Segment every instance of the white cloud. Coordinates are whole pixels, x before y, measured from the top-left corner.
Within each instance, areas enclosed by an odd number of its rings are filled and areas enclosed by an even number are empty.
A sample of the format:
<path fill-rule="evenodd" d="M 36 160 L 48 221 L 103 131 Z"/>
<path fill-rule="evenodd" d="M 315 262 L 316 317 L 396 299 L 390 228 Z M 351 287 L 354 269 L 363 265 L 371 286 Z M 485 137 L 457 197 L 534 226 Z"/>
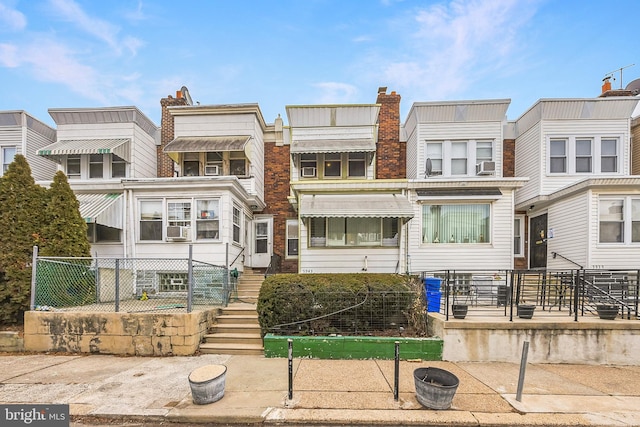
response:
<path fill-rule="evenodd" d="M 62 18 L 74 24 L 81 30 L 108 44 L 117 54 L 121 53 L 123 47 L 130 51 L 134 56 L 137 51 L 144 43 L 138 39 L 130 36 L 127 36 L 120 39 L 118 35 L 120 31 L 119 27 L 105 20 L 88 15 L 74 0 L 49 0 L 51 5 Z"/>
<path fill-rule="evenodd" d="M 20 61 L 19 50 L 17 46 L 9 44 L 0 44 L 0 64 L 6 67 L 11 68 L 15 68 L 20 65 Z"/>
<path fill-rule="evenodd" d="M 27 25 L 27 20 L 24 14 L 17 10 L 11 8 L 4 3 L 0 2 L 0 27 L 3 27 L 8 30 L 16 31 L 23 30 Z"/>
<path fill-rule="evenodd" d="M 323 104 L 340 104 L 353 102 L 353 101 L 356 96 L 358 91 L 355 86 L 349 84 L 334 82 L 322 82 L 312 85 L 318 88 L 322 91 L 316 102 Z"/>
<path fill-rule="evenodd" d="M 447 3 L 437 4 L 412 14 L 411 21 L 405 28 L 418 28 L 406 42 L 405 48 L 413 59 L 407 60 L 390 61 L 383 71 L 385 82 L 401 90 L 409 87 L 418 98 L 441 99 L 461 93 L 477 80 L 497 71 L 505 64 L 509 62 L 517 52 L 519 29 L 528 22 L 535 12 L 535 2 L 524 2 L 517 0 L 452 0 Z"/>

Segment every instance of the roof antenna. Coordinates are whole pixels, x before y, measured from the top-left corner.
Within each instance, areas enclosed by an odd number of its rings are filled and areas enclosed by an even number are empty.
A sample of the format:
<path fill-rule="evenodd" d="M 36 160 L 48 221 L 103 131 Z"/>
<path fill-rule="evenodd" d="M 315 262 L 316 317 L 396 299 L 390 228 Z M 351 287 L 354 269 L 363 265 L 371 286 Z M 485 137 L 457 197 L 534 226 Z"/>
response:
<path fill-rule="evenodd" d="M 615 70 L 608 73 L 606 73 L 605 78 L 608 77 L 613 78 L 614 81 L 616 77 L 613 77 L 613 74 L 619 72 L 620 74 L 620 88 L 622 91 L 623 87 L 623 70 L 630 67 L 634 66 L 636 64 L 632 64 L 625 66 Z"/>

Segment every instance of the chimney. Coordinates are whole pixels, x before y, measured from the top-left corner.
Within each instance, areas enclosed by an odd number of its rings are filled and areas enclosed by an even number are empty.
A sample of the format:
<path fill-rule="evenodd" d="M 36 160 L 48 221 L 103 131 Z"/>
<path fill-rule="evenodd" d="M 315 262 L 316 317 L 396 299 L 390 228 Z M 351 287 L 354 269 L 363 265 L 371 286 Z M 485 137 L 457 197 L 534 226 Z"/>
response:
<path fill-rule="evenodd" d="M 174 172 L 173 161 L 163 150 L 166 145 L 173 140 L 175 136 L 174 131 L 174 118 L 168 110 L 168 107 L 173 106 L 180 106 L 187 105 L 187 100 L 182 95 L 182 91 L 176 91 L 176 98 L 174 98 L 170 95 L 166 98 L 161 99 L 161 145 L 157 147 L 157 177 L 173 177 Z"/>
<path fill-rule="evenodd" d="M 389 94 L 386 93 L 388 87 L 380 87 L 378 90 L 376 103 L 381 105 L 378 118 L 378 140 L 376 148 L 376 179 L 401 179 L 406 178 L 406 144 L 400 141 L 400 105 L 401 97 L 394 90 Z"/>
<path fill-rule="evenodd" d="M 601 93 L 604 93 L 611 90 L 612 87 L 610 82 L 611 76 L 608 76 L 603 79 L 602 89 Z"/>

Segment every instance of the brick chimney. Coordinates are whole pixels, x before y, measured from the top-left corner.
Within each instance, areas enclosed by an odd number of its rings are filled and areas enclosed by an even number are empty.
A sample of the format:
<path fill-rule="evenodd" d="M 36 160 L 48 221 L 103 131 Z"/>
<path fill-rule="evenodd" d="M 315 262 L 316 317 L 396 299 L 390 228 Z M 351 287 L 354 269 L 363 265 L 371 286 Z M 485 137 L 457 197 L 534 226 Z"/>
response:
<path fill-rule="evenodd" d="M 400 141 L 400 104 L 401 96 L 394 91 L 389 94 L 386 94 L 387 87 L 379 87 L 376 103 L 381 104 L 378 120 L 379 127 L 378 132 L 378 141 L 376 151 L 376 179 L 389 179 L 406 178 L 406 143 Z"/>
<path fill-rule="evenodd" d="M 621 89 L 612 89 L 611 80 L 610 82 L 611 76 L 603 78 L 603 83 L 601 89 L 601 93 L 598 97 L 621 97 L 634 96 L 633 91 L 620 88 Z"/>
<path fill-rule="evenodd" d="M 170 95 L 166 98 L 162 98 L 160 102 L 161 106 L 161 145 L 157 147 L 157 177 L 173 177 L 174 171 L 174 165 L 173 161 L 163 150 L 165 146 L 175 138 L 174 133 L 174 117 L 168 112 L 168 107 L 173 106 L 178 106 L 187 105 L 187 101 L 180 90 L 176 92 L 176 98 L 174 98 Z"/>

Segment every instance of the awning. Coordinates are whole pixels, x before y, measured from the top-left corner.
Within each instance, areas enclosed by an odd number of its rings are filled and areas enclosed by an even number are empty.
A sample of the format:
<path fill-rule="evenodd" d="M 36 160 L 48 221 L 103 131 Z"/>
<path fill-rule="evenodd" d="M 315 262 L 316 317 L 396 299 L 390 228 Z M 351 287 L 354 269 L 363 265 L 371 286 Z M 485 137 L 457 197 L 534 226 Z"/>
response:
<path fill-rule="evenodd" d="M 412 206 L 405 196 L 397 194 L 354 194 L 326 195 L 303 195 L 301 199 L 299 209 L 301 217 L 358 217 L 381 218 L 412 218 L 414 214 Z"/>
<path fill-rule="evenodd" d="M 291 145 L 290 149 L 290 153 L 304 154 L 307 153 L 325 153 L 348 152 L 376 152 L 376 145 L 374 139 L 345 139 L 343 140 L 294 140 Z"/>
<path fill-rule="evenodd" d="M 111 193 L 103 194 L 77 194 L 76 197 L 80 205 L 80 214 L 87 223 L 95 223 L 114 228 L 123 229 L 123 198 L 121 193 Z"/>
<path fill-rule="evenodd" d="M 449 188 L 445 189 L 419 189 L 415 191 L 419 197 L 434 197 L 434 198 L 446 196 L 464 197 L 467 196 L 501 196 L 502 192 L 497 188 Z"/>
<path fill-rule="evenodd" d="M 126 138 L 120 138 L 116 139 L 92 139 L 70 140 L 62 140 L 38 150 L 37 155 L 50 158 L 60 163 L 63 156 L 85 154 L 106 154 L 113 153 L 127 162 L 130 162 L 130 139 Z"/>
<path fill-rule="evenodd" d="M 166 145 L 163 151 L 168 153 L 171 152 L 202 152 L 225 151 L 243 151 L 252 136 L 202 136 L 198 137 L 177 137 Z"/>

